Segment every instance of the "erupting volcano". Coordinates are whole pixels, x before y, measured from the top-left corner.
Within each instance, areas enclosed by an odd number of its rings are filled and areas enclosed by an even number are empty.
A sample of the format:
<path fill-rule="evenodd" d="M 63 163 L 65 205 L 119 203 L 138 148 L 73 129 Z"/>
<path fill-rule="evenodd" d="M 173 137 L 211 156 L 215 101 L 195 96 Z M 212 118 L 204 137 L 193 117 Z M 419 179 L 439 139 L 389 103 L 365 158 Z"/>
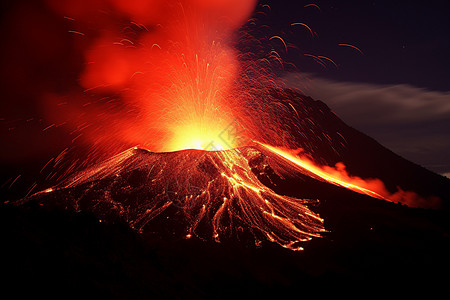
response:
<path fill-rule="evenodd" d="M 88 0 L 47 0 L 47 9 L 65 20 L 76 39 L 74 47 L 83 63 L 73 87 L 43 93 L 41 106 L 50 125 L 44 129 L 63 126 L 73 137 L 72 144 L 46 163 L 41 172 L 52 168 L 41 191 L 36 193 L 35 183 L 25 196 L 7 209 L 41 213 L 60 213 L 94 219 L 97 226 L 125 225 L 135 234 L 155 247 L 176 247 L 177 243 L 217 249 L 246 249 L 254 254 L 263 249 L 264 262 L 271 266 L 271 252 L 297 258 L 292 250 L 307 253 L 310 244 L 315 262 L 322 261 L 327 250 L 337 255 L 385 240 L 383 233 L 398 234 L 401 225 L 409 229 L 405 244 L 390 236 L 385 239 L 403 251 L 404 244 L 418 246 L 411 236 L 427 236 L 417 224 L 426 223 L 449 206 L 448 180 L 397 156 L 373 140 L 342 122 L 323 102 L 310 98 L 300 91 L 286 88 L 276 76 L 275 66 L 286 66 L 275 47 L 269 48 L 251 35 L 251 26 L 256 26 L 257 19 L 248 20 L 257 4 L 255 0 Z M 429 240 L 447 246 L 448 241 L 437 233 L 441 229 L 429 225 Z M 279 35 L 266 39 L 288 52 L 289 45 Z M 399 217 L 401 221 L 384 221 L 383 216 L 389 218 Z M 307 4 L 304 8 L 321 9 L 315 4 Z M 309 30 L 313 37 L 315 33 L 306 24 L 296 22 Z M 301 262 L 302 268 L 310 272 L 306 263 Z"/>
<path fill-rule="evenodd" d="M 249 236 L 259 244 L 262 239 L 267 239 L 294 250 L 301 250 L 299 243 L 320 235 L 324 230 L 321 218 L 306 206 L 317 201 L 278 195 L 257 178 L 266 177 L 269 181 L 274 172 L 271 168 L 273 158 L 267 157 L 259 147 L 243 147 L 237 149 L 222 151 L 211 151 L 187 150 L 165 153 L 154 153 L 137 148 L 126 151 L 98 166 L 75 177 L 66 184 L 35 195 L 32 201 L 37 201 L 43 206 L 57 205 L 77 211 L 91 211 L 100 218 L 112 221 L 123 220 L 139 231 L 147 233 L 163 228 L 169 236 L 190 238 L 194 236 L 218 241 L 232 239 L 249 240 Z M 274 163 L 286 166 L 286 162 L 275 159 Z"/>
<path fill-rule="evenodd" d="M 49 116 L 56 123 L 67 122 L 94 149 L 93 154 L 102 153 L 104 157 L 129 145 L 139 145 L 82 171 L 60 184 L 24 200 L 67 209 L 92 212 L 100 219 L 122 220 L 140 232 L 154 231 L 158 223 L 167 223 L 167 230 L 179 236 L 209 238 L 219 241 L 226 239 L 243 240 L 241 236 L 249 236 L 259 245 L 264 238 L 293 250 L 303 249 L 299 244 L 326 231 L 321 217 L 310 209 L 321 199 L 310 191 L 308 197 L 303 196 L 304 185 L 294 197 L 276 193 L 274 182 L 286 172 L 307 178 L 307 182 L 318 181 L 382 200 L 404 203 L 413 206 L 436 206 L 440 200 L 436 197 L 427 199 L 402 189 L 389 191 L 380 179 L 364 179 L 348 174 L 341 159 L 348 146 L 347 137 L 328 109 L 296 92 L 278 87 L 268 69 L 268 59 L 252 60 L 232 48 L 236 30 L 247 20 L 255 5 L 255 1 L 202 1 L 122 1 L 104 0 L 94 4 L 83 1 L 49 1 L 50 7 L 71 21 L 99 26 L 85 53 L 85 67 L 79 81 L 89 95 L 100 100 L 80 104 L 73 100 L 62 108 L 54 108 L 57 96 L 49 97 L 47 104 Z M 117 15 L 130 21 L 125 30 L 113 22 Z M 96 5 L 103 5 L 110 11 L 99 20 Z"/>
<path fill-rule="evenodd" d="M 150 238 L 197 238 L 219 242 L 234 240 L 246 243 L 252 241 L 259 246 L 265 239 L 292 250 L 303 250 L 302 243 L 325 233 L 324 220 L 314 211 L 324 194 L 322 189 L 333 191 L 338 199 L 345 189 L 383 201 L 398 202 L 417 207 L 435 207 L 440 204 L 440 199 L 433 195 L 423 198 L 413 192 L 405 192 L 400 189 L 391 194 L 380 179 L 362 179 L 348 174 L 341 162 L 334 167 L 322 166 L 298 151 L 277 147 L 236 136 L 235 121 L 227 126 L 206 149 L 187 149 L 170 152 L 152 152 L 143 148 L 134 147 L 73 176 L 63 183 L 26 198 L 21 202 L 56 209 L 66 209 L 76 212 L 90 212 L 102 221 L 116 222 L 121 221 Z M 283 104 L 297 113 L 288 119 L 300 122 L 299 118 L 309 116 L 308 120 L 319 123 L 322 117 L 332 121 L 329 128 L 323 124 L 313 132 L 328 136 L 336 136 L 339 140 L 320 144 L 325 149 L 334 150 L 344 137 L 335 130 L 342 127 L 344 135 L 351 139 L 354 133 L 336 118 L 326 106 L 293 91 L 271 93 L 279 100 L 278 105 Z M 218 150 L 213 146 L 222 143 L 226 145 L 231 142 L 245 142 L 250 145 L 226 150 Z M 295 187 L 294 191 L 286 192 L 286 181 Z M 329 155 L 328 160 L 332 162 L 333 156 Z"/>

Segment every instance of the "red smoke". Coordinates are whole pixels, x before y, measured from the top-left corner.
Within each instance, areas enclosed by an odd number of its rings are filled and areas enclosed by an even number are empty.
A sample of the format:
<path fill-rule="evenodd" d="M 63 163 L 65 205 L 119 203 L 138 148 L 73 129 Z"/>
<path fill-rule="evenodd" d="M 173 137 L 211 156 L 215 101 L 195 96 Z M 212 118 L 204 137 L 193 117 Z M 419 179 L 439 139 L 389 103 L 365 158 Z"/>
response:
<path fill-rule="evenodd" d="M 49 7 L 74 25 L 72 32 L 85 40 L 87 45 L 83 52 L 85 63 L 79 82 L 85 90 L 82 96 L 72 93 L 68 102 L 61 108 L 61 95 L 48 95 L 46 99 L 48 116 L 56 123 L 67 122 L 77 130 L 83 127 L 82 139 L 88 138 L 90 144 L 107 147 L 111 153 L 111 146 L 143 145 L 154 151 L 167 151 L 189 148 L 203 147 L 206 142 L 216 135 L 234 119 L 236 113 L 230 101 L 239 67 L 236 51 L 229 46 L 233 39 L 233 34 L 247 19 L 256 5 L 256 0 L 184 0 L 174 1 L 152 0 L 69 0 L 65 1 L 47 0 Z"/>

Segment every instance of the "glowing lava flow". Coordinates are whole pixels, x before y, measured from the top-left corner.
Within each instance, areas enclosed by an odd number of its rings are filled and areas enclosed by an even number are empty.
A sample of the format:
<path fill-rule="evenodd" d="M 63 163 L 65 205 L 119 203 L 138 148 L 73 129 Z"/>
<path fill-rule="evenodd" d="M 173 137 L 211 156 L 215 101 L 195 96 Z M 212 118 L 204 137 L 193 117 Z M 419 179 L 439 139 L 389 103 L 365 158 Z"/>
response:
<path fill-rule="evenodd" d="M 285 150 L 265 144 L 258 143 L 273 153 L 278 155 L 300 167 L 310 172 L 315 176 L 332 184 L 346 188 L 359 193 L 368 195 L 375 198 L 389 201 L 389 197 L 383 196 L 389 193 L 385 190 L 384 185 L 380 180 L 376 179 L 365 180 L 358 177 L 351 177 L 343 170 L 339 170 L 329 167 L 322 167 L 318 166 L 308 159 L 299 157 L 294 154 L 292 150 Z"/>
<path fill-rule="evenodd" d="M 313 237 L 319 237 L 321 232 L 325 231 L 323 227 L 323 220 L 316 214 L 307 208 L 305 204 L 316 202 L 308 199 L 299 199 L 291 197 L 279 195 L 269 188 L 261 183 L 255 175 L 249 168 L 249 161 L 253 158 L 262 155 L 259 151 L 253 148 L 245 148 L 241 150 L 237 149 L 230 151 L 221 151 L 216 153 L 223 161 L 215 167 L 225 166 L 220 174 L 229 184 L 231 187 L 230 199 L 224 198 L 223 203 L 214 216 L 213 221 L 215 233 L 215 237 L 218 236 L 217 230 L 227 226 L 227 224 L 220 224 L 217 220 L 223 219 L 222 214 L 230 214 L 232 207 L 237 204 L 246 220 L 250 221 L 249 225 L 263 233 L 271 241 L 279 244 L 286 248 L 293 250 L 302 250 L 298 243 L 310 240 Z"/>
<path fill-rule="evenodd" d="M 135 148 L 126 151 L 89 170 L 81 173 L 61 185 L 34 195 L 30 199 L 46 206 L 61 205 L 66 209 L 94 213 L 100 220 L 113 221 L 122 220 L 139 232 L 163 234 L 163 238 L 170 236 L 189 238 L 213 239 L 217 242 L 228 241 L 254 242 L 258 245 L 265 240 L 277 243 L 283 247 L 293 250 L 302 250 L 301 244 L 321 235 L 325 231 L 322 218 L 307 207 L 319 202 L 316 200 L 295 198 L 278 194 L 261 182 L 256 174 L 262 174 L 268 166 L 267 156 L 255 147 L 244 147 L 237 149 L 222 151 L 210 151 L 188 150 L 164 153 L 153 153 L 143 149 Z"/>

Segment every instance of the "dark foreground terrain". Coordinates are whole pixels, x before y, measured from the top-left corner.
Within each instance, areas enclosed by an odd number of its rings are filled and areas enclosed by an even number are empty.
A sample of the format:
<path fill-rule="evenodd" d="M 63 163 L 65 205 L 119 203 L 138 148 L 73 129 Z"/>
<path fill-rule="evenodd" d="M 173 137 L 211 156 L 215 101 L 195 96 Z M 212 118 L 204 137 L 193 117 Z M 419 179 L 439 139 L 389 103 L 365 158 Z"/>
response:
<path fill-rule="evenodd" d="M 393 289 L 410 292 L 416 289 L 435 291 L 447 287 L 450 262 L 450 221 L 448 211 L 419 209 L 372 198 L 309 177 L 301 173 L 279 176 L 268 167 L 260 179 L 280 194 L 303 197 L 314 197 L 320 200 L 319 204 L 312 205 L 311 209 L 320 214 L 328 231 L 323 236 L 304 243 L 305 251 L 291 251 L 267 240 L 259 246 L 241 239 L 217 243 L 210 239 L 193 238 L 189 239 L 169 233 L 177 231 L 177 214 L 169 209 L 148 223 L 146 228 L 157 229 L 138 233 L 117 215 L 110 215 L 105 222 L 92 206 L 100 205 L 87 189 L 85 184 L 54 192 L 35 195 L 21 205 L 3 205 L 0 210 L 2 245 L 2 272 L 6 277 L 1 284 L 16 295 L 86 295 L 104 298 L 210 298 L 242 295 L 279 297 L 313 292 L 317 294 L 330 293 L 325 287 L 338 284 L 340 292 L 346 293 L 362 286 L 367 287 L 374 291 L 390 293 Z M 136 193 L 142 193 L 140 179 L 129 175 L 136 171 L 131 167 L 119 174 L 125 184 L 136 184 Z M 83 194 L 86 209 L 77 211 L 70 207 L 67 195 Z M 116 204 L 123 199 L 139 199 L 127 190 L 124 194 L 119 191 L 113 199 Z M 106 178 L 95 181 L 105 191 L 110 183 Z M 123 191 L 123 187 L 116 186 L 116 190 Z M 202 158 L 209 159 L 209 154 Z"/>
<path fill-rule="evenodd" d="M 325 292 L 320 290 L 331 284 L 340 284 L 343 292 L 362 285 L 380 291 L 391 292 L 390 288 L 408 291 L 417 289 L 444 290 L 448 283 L 448 272 L 450 265 L 449 217 L 447 213 L 409 208 L 379 201 L 354 202 L 367 199 L 355 199 L 345 198 L 344 204 L 334 201 L 325 201 L 320 207 L 329 233 L 323 238 L 315 239 L 307 243 L 304 251 L 296 252 L 285 249 L 276 244 L 267 242 L 258 247 L 239 244 L 207 242 L 195 239 L 182 239 L 153 242 L 131 230 L 124 223 L 110 224 L 101 223 L 92 215 L 62 211 L 46 211 L 34 208 L 1 207 L 2 246 L 1 267 L 4 276 L 2 286 L 16 295 L 86 295 L 104 298 L 146 298 L 150 296 L 160 298 L 205 298 L 240 294 L 277 296 L 289 294 L 297 295 L 314 289 L 318 294 Z"/>

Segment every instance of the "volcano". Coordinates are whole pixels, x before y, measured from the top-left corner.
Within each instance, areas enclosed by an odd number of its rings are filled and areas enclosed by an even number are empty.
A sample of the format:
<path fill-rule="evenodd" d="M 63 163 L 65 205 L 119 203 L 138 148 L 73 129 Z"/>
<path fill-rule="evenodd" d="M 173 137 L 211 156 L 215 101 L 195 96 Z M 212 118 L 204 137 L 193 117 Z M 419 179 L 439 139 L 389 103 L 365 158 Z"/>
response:
<path fill-rule="evenodd" d="M 245 147 L 233 150 L 217 151 L 186 150 L 167 153 L 154 153 L 138 148 L 128 150 L 72 179 L 62 187 L 56 187 L 37 194 L 29 200 L 37 203 L 42 206 L 52 206 L 57 208 L 91 212 L 102 220 L 127 222 L 132 228 L 144 233 L 163 231 L 167 235 L 204 238 L 211 237 L 217 241 L 230 238 L 247 240 L 243 236 L 253 233 L 257 245 L 263 237 L 292 249 L 302 249 L 293 245 L 319 235 L 324 230 L 322 224 L 323 220 L 307 208 L 307 204 L 317 202 L 309 199 L 300 199 L 279 195 L 261 182 L 271 182 L 276 178 L 271 178 L 275 173 L 271 165 L 278 167 L 282 164 L 287 169 L 286 162 L 267 156 L 257 147 Z"/>
<path fill-rule="evenodd" d="M 138 147 L 123 152 L 50 188 L 2 208 L 2 218 L 7 254 L 2 256 L 9 264 L 10 277 L 45 286 L 44 274 L 63 289 L 93 290 L 100 295 L 179 297 L 208 297 L 228 294 L 238 290 L 254 291 L 256 295 L 280 295 L 280 290 L 291 293 L 303 284 L 331 282 L 440 282 L 450 266 L 448 255 L 450 248 L 448 209 L 450 186 L 449 180 L 401 158 L 372 139 L 345 124 L 325 104 L 290 90 L 272 92 L 266 96 L 292 108 L 298 118 L 309 125 L 290 124 L 288 120 L 280 120 L 292 129 L 293 144 L 301 145 L 304 152 L 315 154 L 309 163 L 333 166 L 340 161 L 347 167 L 345 174 L 355 174 L 363 178 L 377 178 L 383 182 L 387 194 L 331 176 L 299 162 L 284 150 L 265 144 L 265 136 L 247 146 L 221 151 L 212 151 L 188 149 L 172 152 L 157 153 Z"/>

